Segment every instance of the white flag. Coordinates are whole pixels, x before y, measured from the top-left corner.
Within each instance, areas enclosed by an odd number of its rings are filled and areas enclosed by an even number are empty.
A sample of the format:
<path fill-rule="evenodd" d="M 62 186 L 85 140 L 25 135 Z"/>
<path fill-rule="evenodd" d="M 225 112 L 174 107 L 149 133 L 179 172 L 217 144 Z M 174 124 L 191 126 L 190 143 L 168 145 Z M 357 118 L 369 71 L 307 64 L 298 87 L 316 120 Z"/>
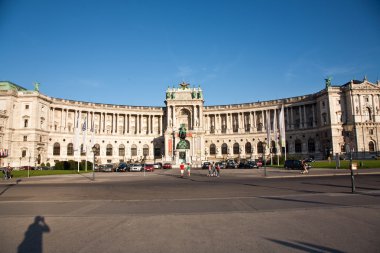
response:
<path fill-rule="evenodd" d="M 280 137 L 281 139 L 280 144 L 281 142 L 281 147 L 285 147 L 286 143 L 285 128 L 284 110 L 284 105 L 282 105 L 279 118 Z"/>
<path fill-rule="evenodd" d="M 270 150 L 271 144 L 271 127 L 270 116 L 270 112 L 268 109 L 266 116 L 266 123 L 267 139 L 267 148 L 269 148 Z"/>
<path fill-rule="evenodd" d="M 83 139 L 82 144 L 83 142 L 83 153 L 85 153 L 87 149 L 86 137 L 87 133 L 87 117 L 86 117 L 82 126 L 82 131 Z"/>
<path fill-rule="evenodd" d="M 80 130 L 79 126 L 80 112 L 77 114 L 77 118 L 75 123 L 74 134 L 74 151 L 78 151 L 80 149 L 79 140 Z"/>
<path fill-rule="evenodd" d="M 274 136 L 275 146 L 277 149 L 278 137 L 277 121 L 277 112 L 275 109 L 273 117 L 273 130 Z"/>
<path fill-rule="evenodd" d="M 94 139 L 95 135 L 94 122 L 92 122 L 91 127 L 91 131 L 90 129 L 91 133 L 91 138 L 90 143 L 91 141 L 91 147 L 93 147 L 95 143 L 94 144 L 95 140 Z"/>

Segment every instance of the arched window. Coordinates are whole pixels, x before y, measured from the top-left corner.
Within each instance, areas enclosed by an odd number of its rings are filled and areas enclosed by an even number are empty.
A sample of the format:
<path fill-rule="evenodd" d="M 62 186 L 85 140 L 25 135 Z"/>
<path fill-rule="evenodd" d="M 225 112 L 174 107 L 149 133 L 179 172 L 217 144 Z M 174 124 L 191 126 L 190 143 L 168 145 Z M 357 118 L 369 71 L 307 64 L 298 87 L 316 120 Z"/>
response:
<path fill-rule="evenodd" d="M 60 144 L 58 143 L 54 143 L 53 148 L 53 155 L 55 156 L 59 156 L 60 154 Z"/>
<path fill-rule="evenodd" d="M 228 147 L 226 143 L 223 143 L 221 147 L 222 155 L 227 155 L 228 153 Z"/>
<path fill-rule="evenodd" d="M 295 141 L 295 152 L 298 153 L 302 153 L 302 144 L 300 140 L 298 139 L 296 140 Z"/>
<path fill-rule="evenodd" d="M 258 142 L 257 147 L 257 152 L 260 153 L 264 153 L 263 143 L 262 142 Z"/>
<path fill-rule="evenodd" d="M 71 143 L 69 143 L 67 147 L 67 155 L 69 156 L 73 156 L 74 154 L 73 144 Z"/>
<path fill-rule="evenodd" d="M 236 142 L 233 146 L 233 154 L 239 154 L 240 153 L 239 148 L 239 144 L 237 143 Z"/>
<path fill-rule="evenodd" d="M 95 155 L 98 156 L 100 155 L 100 145 L 98 144 L 96 144 L 94 145 L 96 150 L 95 151 Z"/>
<path fill-rule="evenodd" d="M 370 141 L 369 144 L 369 152 L 375 152 L 375 145 L 373 141 Z"/>
<path fill-rule="evenodd" d="M 251 154 L 252 152 L 252 147 L 250 142 L 247 142 L 245 145 L 245 153 L 247 154 Z"/>
<path fill-rule="evenodd" d="M 149 146 L 145 144 L 143 147 L 143 156 L 148 156 L 149 154 Z"/>
<path fill-rule="evenodd" d="M 111 144 L 108 144 L 106 148 L 106 156 L 112 156 L 113 150 L 113 148 Z"/>
<path fill-rule="evenodd" d="M 137 147 L 134 143 L 131 147 L 131 156 L 137 156 Z"/>
<path fill-rule="evenodd" d="M 366 112 L 365 113 L 368 121 L 372 121 L 372 119 L 371 108 L 367 107 L 366 110 Z"/>
<path fill-rule="evenodd" d="M 345 145 L 341 145 L 340 148 L 341 148 L 341 152 L 346 152 L 346 150 Z"/>
<path fill-rule="evenodd" d="M 315 151 L 315 143 L 314 139 L 309 139 L 308 142 L 308 152 L 310 153 L 314 153 Z"/>
<path fill-rule="evenodd" d="M 125 156 L 125 146 L 122 144 L 120 144 L 119 147 L 119 156 Z"/>
<path fill-rule="evenodd" d="M 210 155 L 216 155 L 216 148 L 215 144 L 211 144 L 209 150 L 210 148 Z"/>

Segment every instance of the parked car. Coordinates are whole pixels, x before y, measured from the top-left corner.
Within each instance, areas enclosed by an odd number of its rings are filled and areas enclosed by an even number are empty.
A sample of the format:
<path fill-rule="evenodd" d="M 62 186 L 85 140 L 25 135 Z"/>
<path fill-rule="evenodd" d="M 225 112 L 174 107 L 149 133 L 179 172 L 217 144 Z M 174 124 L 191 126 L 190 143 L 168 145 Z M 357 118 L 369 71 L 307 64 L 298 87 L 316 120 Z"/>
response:
<path fill-rule="evenodd" d="M 236 169 L 238 165 L 237 164 L 236 162 L 232 160 L 228 160 L 226 163 L 226 168 L 231 168 Z"/>
<path fill-rule="evenodd" d="M 245 168 L 259 168 L 258 164 L 254 161 L 247 161 L 245 164 Z"/>
<path fill-rule="evenodd" d="M 203 162 L 202 167 L 202 169 L 208 169 L 210 164 L 212 163 L 208 161 L 204 161 L 206 162 Z"/>
<path fill-rule="evenodd" d="M 153 172 L 154 170 L 154 165 L 152 164 L 145 164 L 144 166 L 144 170 L 147 172 Z"/>
<path fill-rule="evenodd" d="M 219 165 L 220 167 L 220 169 L 225 169 L 225 163 L 221 162 L 217 162 L 216 161 L 215 166 Z"/>
<path fill-rule="evenodd" d="M 142 164 L 133 164 L 132 166 L 131 164 L 130 171 L 133 172 L 139 172 L 143 171 L 143 167 L 144 168 Z"/>
<path fill-rule="evenodd" d="M 118 164 L 120 165 L 114 170 L 117 172 L 125 172 L 129 171 L 129 167 L 127 163 L 121 162 L 123 163 Z"/>
<path fill-rule="evenodd" d="M 304 158 L 304 162 L 309 163 L 316 161 L 312 158 L 310 157 L 305 159 Z"/>
<path fill-rule="evenodd" d="M 114 171 L 113 164 L 106 164 L 102 166 L 101 171 L 104 172 L 112 172 Z"/>
<path fill-rule="evenodd" d="M 172 164 L 170 163 L 164 163 L 163 165 L 163 169 L 172 169 Z"/>
<path fill-rule="evenodd" d="M 161 169 L 162 167 L 162 163 L 157 163 L 153 164 L 154 169 Z"/>
<path fill-rule="evenodd" d="M 284 168 L 288 169 L 303 170 L 303 168 L 302 161 L 300 160 L 296 160 L 288 159 L 290 160 L 286 160 L 284 164 Z M 311 167 L 311 165 L 306 163 L 307 169 L 310 169 Z"/>

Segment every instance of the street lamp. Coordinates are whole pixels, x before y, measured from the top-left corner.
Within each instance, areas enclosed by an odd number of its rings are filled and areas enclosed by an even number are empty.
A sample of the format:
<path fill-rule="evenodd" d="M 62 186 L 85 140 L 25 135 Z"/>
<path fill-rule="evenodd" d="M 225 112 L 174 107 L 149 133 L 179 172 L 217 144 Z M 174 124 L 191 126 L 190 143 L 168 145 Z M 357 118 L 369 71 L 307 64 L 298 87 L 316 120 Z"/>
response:
<path fill-rule="evenodd" d="M 356 165 L 354 169 L 352 158 L 353 143 L 352 139 L 351 139 L 354 133 L 354 126 L 352 125 L 347 125 L 346 128 L 347 136 L 349 140 L 349 145 L 350 159 L 349 166 L 351 177 L 351 192 L 354 193 L 355 193 L 355 180 L 353 170 L 356 169 Z"/>
<path fill-rule="evenodd" d="M 262 144 L 263 148 L 263 152 L 264 166 L 264 174 L 265 178 L 267 176 L 266 163 L 266 156 L 265 158 L 266 154 L 266 149 L 267 143 L 264 141 Z"/>
<path fill-rule="evenodd" d="M 96 153 L 97 149 L 95 145 L 92 147 L 93 157 L 93 182 L 95 179 L 95 165 Z"/>

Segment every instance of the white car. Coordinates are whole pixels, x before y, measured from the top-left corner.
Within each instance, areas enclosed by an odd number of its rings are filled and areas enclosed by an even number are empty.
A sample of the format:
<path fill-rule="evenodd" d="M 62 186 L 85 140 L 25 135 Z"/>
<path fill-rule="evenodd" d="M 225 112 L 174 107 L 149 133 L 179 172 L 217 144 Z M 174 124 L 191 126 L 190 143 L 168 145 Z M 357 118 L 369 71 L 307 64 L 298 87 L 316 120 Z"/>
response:
<path fill-rule="evenodd" d="M 143 171 L 143 167 L 144 168 L 142 164 L 134 164 L 130 167 L 130 171 L 133 172 L 137 172 L 135 171 L 139 172 Z"/>

